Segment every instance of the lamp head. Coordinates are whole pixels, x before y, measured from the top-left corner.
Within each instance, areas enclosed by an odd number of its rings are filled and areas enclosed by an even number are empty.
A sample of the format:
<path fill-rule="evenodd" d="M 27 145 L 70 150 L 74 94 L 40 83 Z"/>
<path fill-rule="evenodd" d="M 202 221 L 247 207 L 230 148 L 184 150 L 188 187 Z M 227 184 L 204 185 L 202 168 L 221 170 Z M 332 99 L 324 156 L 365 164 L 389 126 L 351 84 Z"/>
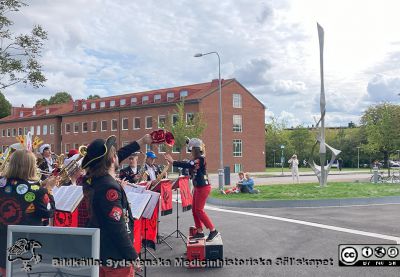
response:
<path fill-rule="evenodd" d="M 195 57 L 202 57 L 204 55 L 202 53 L 198 53 L 193 56 Z"/>

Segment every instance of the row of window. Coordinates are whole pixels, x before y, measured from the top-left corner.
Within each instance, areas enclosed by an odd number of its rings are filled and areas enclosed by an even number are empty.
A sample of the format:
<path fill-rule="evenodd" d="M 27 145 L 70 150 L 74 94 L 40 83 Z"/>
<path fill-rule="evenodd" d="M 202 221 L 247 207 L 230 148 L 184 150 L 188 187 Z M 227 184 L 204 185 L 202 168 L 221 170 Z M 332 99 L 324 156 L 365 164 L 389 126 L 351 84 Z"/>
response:
<path fill-rule="evenodd" d="M 22 128 L 12 128 L 2 129 L 1 133 L 2 137 L 15 137 L 21 135 L 26 135 L 30 131 L 32 135 L 46 135 L 48 134 L 53 135 L 54 133 L 54 124 L 49 124 L 51 125 L 40 125 L 36 126 L 36 133 L 35 130 L 35 126 L 26 127 Z"/>

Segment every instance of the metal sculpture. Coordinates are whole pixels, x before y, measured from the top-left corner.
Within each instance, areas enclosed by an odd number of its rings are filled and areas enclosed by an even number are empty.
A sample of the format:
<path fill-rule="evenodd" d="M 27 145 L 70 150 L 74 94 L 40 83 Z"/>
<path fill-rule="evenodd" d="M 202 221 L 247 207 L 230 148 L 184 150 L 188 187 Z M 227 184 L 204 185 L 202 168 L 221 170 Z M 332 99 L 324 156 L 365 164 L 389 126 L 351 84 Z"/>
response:
<path fill-rule="evenodd" d="M 342 152 L 328 145 L 325 141 L 325 122 L 326 106 L 324 86 L 323 54 L 324 40 L 324 31 L 322 27 L 317 23 L 318 35 L 319 39 L 320 57 L 320 74 L 321 82 L 320 103 L 320 107 L 321 117 L 316 124 L 316 128 L 320 127 L 317 137 L 316 141 L 312 148 L 311 157 L 312 160 L 309 164 L 312 169 L 316 175 L 319 181 L 321 187 L 325 187 L 327 183 L 327 178 L 332 165 L 337 156 Z M 319 142 L 319 150 L 320 166 L 317 165 L 314 160 L 314 151 Z M 327 153 L 326 154 L 328 148 L 332 153 L 331 159 L 329 163 L 325 167 L 325 164 Z"/>

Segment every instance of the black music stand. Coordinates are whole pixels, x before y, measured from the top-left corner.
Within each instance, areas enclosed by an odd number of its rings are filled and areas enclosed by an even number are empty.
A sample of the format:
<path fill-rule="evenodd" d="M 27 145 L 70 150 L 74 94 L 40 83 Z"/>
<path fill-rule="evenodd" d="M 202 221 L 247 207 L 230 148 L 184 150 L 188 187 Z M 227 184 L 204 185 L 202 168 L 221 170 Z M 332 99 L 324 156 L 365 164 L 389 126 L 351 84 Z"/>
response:
<path fill-rule="evenodd" d="M 187 237 L 179 230 L 179 208 L 178 204 L 179 200 L 179 194 L 178 187 L 175 187 L 176 193 L 176 230 L 171 233 L 162 239 L 161 242 L 165 242 L 166 239 L 173 236 L 176 232 L 176 238 L 178 238 L 180 237 L 186 246 Z M 177 182 L 179 178 L 179 176 L 177 180 L 175 180 L 173 187 L 174 187 L 176 182 Z M 172 247 L 171 248 L 172 250 Z"/>

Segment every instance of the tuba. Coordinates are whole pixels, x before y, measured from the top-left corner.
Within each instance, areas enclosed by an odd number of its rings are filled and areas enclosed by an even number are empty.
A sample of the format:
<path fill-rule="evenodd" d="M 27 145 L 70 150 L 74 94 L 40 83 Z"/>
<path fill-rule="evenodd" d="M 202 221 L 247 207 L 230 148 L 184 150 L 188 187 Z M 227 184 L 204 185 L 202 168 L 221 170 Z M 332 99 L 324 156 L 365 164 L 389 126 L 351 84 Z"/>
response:
<path fill-rule="evenodd" d="M 58 175 L 60 176 L 60 181 L 58 185 L 58 187 L 63 185 L 69 182 L 71 178 L 81 167 L 80 163 L 79 162 L 87 153 L 87 147 L 83 145 L 79 147 L 78 152 L 79 150 L 79 155 L 78 159 L 74 160 L 73 160 L 67 165 L 62 167 Z"/>
<path fill-rule="evenodd" d="M 17 150 L 22 149 L 20 143 L 17 143 L 10 145 L 5 151 L 1 157 L 0 160 L 0 177 L 4 173 L 8 165 L 11 155 Z"/>

